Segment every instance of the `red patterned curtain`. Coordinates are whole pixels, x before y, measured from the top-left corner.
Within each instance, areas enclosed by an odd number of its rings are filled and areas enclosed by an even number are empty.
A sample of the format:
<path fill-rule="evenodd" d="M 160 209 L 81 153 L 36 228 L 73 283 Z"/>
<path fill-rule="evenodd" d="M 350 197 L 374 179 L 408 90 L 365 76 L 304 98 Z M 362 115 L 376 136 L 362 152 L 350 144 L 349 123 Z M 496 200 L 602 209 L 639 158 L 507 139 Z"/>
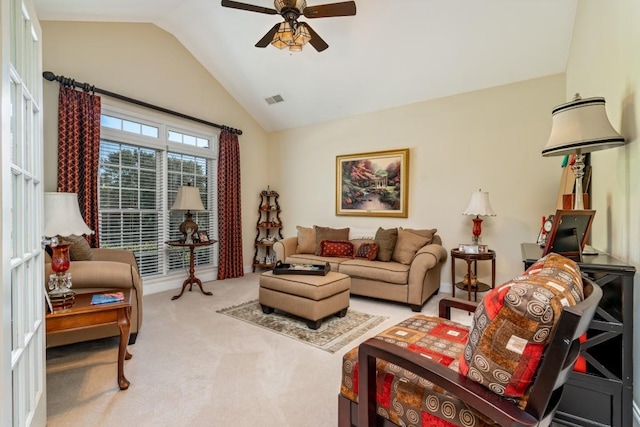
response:
<path fill-rule="evenodd" d="M 218 189 L 219 229 L 218 237 L 219 241 L 219 258 L 218 279 L 234 278 L 243 276 L 242 234 L 241 211 L 240 166 L 240 156 L 238 138 L 236 134 L 223 130 L 220 136 L 219 147 L 218 174 Z"/>
<path fill-rule="evenodd" d="M 80 211 L 86 223 L 96 233 L 86 237 L 92 247 L 99 247 L 98 228 L 98 203 L 97 184 L 99 160 L 101 98 L 93 94 L 77 90 L 61 84 L 59 93 L 58 114 L 58 192 L 64 192 L 77 193 Z"/>

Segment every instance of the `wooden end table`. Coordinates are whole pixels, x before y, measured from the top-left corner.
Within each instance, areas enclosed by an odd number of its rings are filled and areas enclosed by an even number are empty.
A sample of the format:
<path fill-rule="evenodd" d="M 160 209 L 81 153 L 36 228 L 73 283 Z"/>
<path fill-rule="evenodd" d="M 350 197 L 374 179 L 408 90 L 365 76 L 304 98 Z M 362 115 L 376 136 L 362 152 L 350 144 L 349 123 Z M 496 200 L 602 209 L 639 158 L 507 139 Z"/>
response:
<path fill-rule="evenodd" d="M 130 333 L 131 289 L 118 289 L 111 291 L 107 291 L 75 295 L 75 301 L 72 307 L 59 310 L 46 314 L 46 336 L 66 331 L 80 330 L 103 325 L 116 324 L 120 331 L 118 355 L 118 385 L 121 390 L 127 390 L 130 384 L 124 374 L 124 360 L 129 360 L 132 356 L 127 349 L 127 344 L 129 340 Z M 91 301 L 92 295 L 123 291 L 124 301 L 120 302 L 92 305 Z"/>
<path fill-rule="evenodd" d="M 181 291 L 178 295 L 172 296 L 172 301 L 180 298 L 183 294 L 188 284 L 190 292 L 192 290 L 193 284 L 197 284 L 203 294 L 209 296 L 213 295 L 212 292 L 207 292 L 203 289 L 201 280 L 196 277 L 194 273 L 195 272 L 194 259 L 194 249 L 197 247 L 207 246 L 217 242 L 216 240 L 208 240 L 210 241 L 202 242 L 186 243 L 179 241 L 165 241 L 166 244 L 173 247 L 178 247 L 189 248 L 190 253 L 189 276 L 183 283 Z"/>
<path fill-rule="evenodd" d="M 471 292 L 474 291 L 474 300 L 477 301 L 477 291 L 483 292 L 495 288 L 495 266 L 496 254 L 494 250 L 488 250 L 487 252 L 479 253 L 466 253 L 457 249 L 452 249 L 451 252 L 452 296 L 455 297 L 455 288 L 457 287 L 462 290 L 467 290 L 468 294 L 468 300 L 471 301 Z M 474 268 L 473 273 L 477 276 L 477 261 L 490 260 L 492 265 L 491 274 L 492 281 L 490 286 L 484 283 L 478 281 L 474 286 L 472 283 L 472 263 Z M 467 274 L 468 280 L 466 284 L 463 279 L 463 281 L 456 283 L 455 276 L 455 259 L 461 259 L 467 262 Z"/>

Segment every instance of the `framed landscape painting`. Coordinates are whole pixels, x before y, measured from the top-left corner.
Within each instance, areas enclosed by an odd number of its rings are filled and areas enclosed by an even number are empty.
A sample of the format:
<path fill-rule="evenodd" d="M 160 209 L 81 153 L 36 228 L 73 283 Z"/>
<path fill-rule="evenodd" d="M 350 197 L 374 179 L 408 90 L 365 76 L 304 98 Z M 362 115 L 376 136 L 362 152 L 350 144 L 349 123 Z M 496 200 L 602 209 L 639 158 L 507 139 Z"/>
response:
<path fill-rule="evenodd" d="M 409 149 L 394 150 L 336 156 L 336 215 L 398 217 L 404 218 L 408 217 L 408 201 Z"/>

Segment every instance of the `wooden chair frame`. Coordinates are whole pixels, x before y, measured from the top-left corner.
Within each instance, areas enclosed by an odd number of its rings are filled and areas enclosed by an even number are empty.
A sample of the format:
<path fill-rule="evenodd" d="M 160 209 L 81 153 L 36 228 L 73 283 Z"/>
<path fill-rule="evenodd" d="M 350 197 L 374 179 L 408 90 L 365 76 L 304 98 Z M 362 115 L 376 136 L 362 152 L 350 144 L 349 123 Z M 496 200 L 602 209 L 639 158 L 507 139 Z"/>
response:
<path fill-rule="evenodd" d="M 358 363 L 360 367 L 359 372 L 359 404 L 339 395 L 339 427 L 372 427 L 376 426 L 395 427 L 394 423 L 376 414 L 376 358 L 383 359 L 409 371 L 443 388 L 502 426 L 549 426 L 557 408 L 562 394 L 563 386 L 571 373 L 575 362 L 580 353 L 580 344 L 579 339 L 587 330 L 602 296 L 602 289 L 587 277 L 583 278 L 585 300 L 572 307 L 566 307 L 563 311 L 545 351 L 530 393 L 530 397 L 524 410 L 491 391 L 485 387 L 448 368 L 401 347 L 372 338 L 359 345 Z M 455 298 L 445 298 L 440 301 L 439 316 L 449 319 L 451 307 L 473 312 L 478 304 Z"/>

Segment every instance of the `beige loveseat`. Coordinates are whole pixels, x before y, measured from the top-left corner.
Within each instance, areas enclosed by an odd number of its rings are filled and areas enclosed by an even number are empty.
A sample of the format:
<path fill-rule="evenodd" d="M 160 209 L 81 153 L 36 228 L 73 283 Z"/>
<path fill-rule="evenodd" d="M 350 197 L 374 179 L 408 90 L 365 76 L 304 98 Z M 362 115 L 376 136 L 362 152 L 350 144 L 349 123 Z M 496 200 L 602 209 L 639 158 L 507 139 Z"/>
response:
<path fill-rule="evenodd" d="M 288 263 L 302 263 L 323 264 L 327 261 L 331 266 L 331 270 L 351 276 L 351 294 L 360 295 L 409 304 L 413 311 L 420 312 L 425 302 L 439 291 L 441 268 L 446 259 L 447 253 L 439 236 L 433 230 L 427 243 L 420 247 L 413 246 L 403 257 L 392 256 L 390 261 L 381 261 L 378 256 L 375 260 L 359 257 L 324 256 L 317 251 L 318 246 L 325 236 L 304 236 L 303 229 L 310 235 L 309 228 L 298 227 L 298 235 L 278 241 L 273 246 L 277 261 Z M 353 244 L 355 255 L 362 244 L 370 244 L 377 240 L 368 238 L 353 238 L 348 240 Z M 419 230 L 405 230 L 398 228 L 399 236 L 409 236 L 406 232 Z M 401 246 L 408 239 L 399 237 L 397 243 Z M 309 244 L 308 240 L 315 240 L 316 245 Z M 322 227 L 314 227 L 314 229 L 327 229 Z"/>
<path fill-rule="evenodd" d="M 131 303 L 132 307 L 130 320 L 131 324 L 129 344 L 134 344 L 142 324 L 143 306 L 142 302 L 143 296 L 142 281 L 133 252 L 120 249 L 87 248 L 89 260 L 72 260 L 68 271 L 72 277 L 72 289 L 76 294 L 83 293 L 104 291 L 114 289 L 131 289 Z M 47 347 L 53 347 L 67 344 L 120 335 L 119 328 L 113 324 L 74 331 L 69 331 L 53 334 L 47 337 Z M 46 254 L 45 263 L 45 281 L 52 274 L 50 257 Z"/>

